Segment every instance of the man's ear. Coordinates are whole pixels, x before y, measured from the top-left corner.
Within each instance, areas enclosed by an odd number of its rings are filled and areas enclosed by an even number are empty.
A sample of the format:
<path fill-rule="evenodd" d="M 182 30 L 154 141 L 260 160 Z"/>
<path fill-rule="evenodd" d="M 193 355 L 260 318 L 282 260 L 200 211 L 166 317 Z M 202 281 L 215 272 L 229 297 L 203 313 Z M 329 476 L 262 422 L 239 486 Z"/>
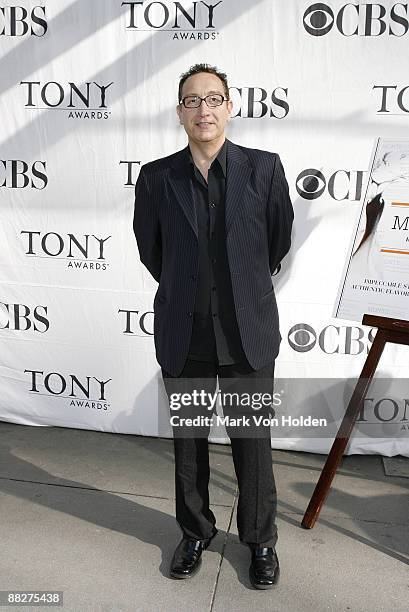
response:
<path fill-rule="evenodd" d="M 180 105 L 179 103 L 176 107 L 176 111 L 178 118 L 180 122 L 180 124 L 183 124 L 183 122 L 181 118 L 181 110 Z"/>
<path fill-rule="evenodd" d="M 229 119 L 230 117 L 231 113 L 233 109 L 233 104 L 232 100 L 228 100 L 227 103 L 227 108 L 229 115 Z"/>

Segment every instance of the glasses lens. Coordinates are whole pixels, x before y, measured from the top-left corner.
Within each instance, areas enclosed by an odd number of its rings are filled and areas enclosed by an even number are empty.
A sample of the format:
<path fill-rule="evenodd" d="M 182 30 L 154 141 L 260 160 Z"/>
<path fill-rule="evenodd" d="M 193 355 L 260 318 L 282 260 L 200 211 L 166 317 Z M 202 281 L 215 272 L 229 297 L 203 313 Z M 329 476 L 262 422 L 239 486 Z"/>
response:
<path fill-rule="evenodd" d="M 208 106 L 213 107 L 221 105 L 223 102 L 223 96 L 218 94 L 211 94 L 205 98 L 208 105 Z"/>
<path fill-rule="evenodd" d="M 211 94 L 205 97 L 206 104 L 210 107 L 214 107 L 218 106 L 222 104 L 224 100 L 223 96 L 220 94 Z M 200 106 L 201 102 L 201 98 L 198 96 L 186 96 L 183 101 L 184 106 L 188 108 L 196 108 Z"/>
<path fill-rule="evenodd" d="M 190 108 L 194 108 L 199 106 L 201 101 L 199 97 L 197 96 L 189 96 L 184 98 L 184 103 L 185 107 Z"/>

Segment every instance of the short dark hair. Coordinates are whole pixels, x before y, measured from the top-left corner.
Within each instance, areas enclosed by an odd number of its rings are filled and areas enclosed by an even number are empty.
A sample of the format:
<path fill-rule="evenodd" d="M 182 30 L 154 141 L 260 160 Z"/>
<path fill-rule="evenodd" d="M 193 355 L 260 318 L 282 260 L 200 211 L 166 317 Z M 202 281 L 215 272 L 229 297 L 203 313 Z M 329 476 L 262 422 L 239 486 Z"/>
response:
<path fill-rule="evenodd" d="M 229 98 L 229 92 L 227 80 L 227 75 L 217 69 L 217 67 L 204 63 L 199 63 L 190 67 L 189 70 L 182 74 L 180 78 L 178 90 L 178 102 L 180 103 L 181 99 L 183 86 L 185 82 L 189 77 L 202 72 L 213 74 L 221 80 L 226 98 L 230 99 Z"/>

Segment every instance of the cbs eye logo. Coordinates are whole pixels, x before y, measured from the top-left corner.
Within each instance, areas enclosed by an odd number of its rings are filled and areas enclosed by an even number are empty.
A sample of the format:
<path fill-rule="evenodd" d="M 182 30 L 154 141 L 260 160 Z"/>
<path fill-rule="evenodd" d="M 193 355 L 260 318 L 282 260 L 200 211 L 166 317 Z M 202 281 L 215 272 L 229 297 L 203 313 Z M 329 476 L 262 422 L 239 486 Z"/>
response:
<path fill-rule="evenodd" d="M 334 14 L 330 7 L 322 3 L 316 3 L 307 8 L 304 14 L 303 19 L 304 27 L 308 33 L 314 36 L 322 36 L 326 34 L 331 30 L 334 23 Z"/>
<path fill-rule="evenodd" d="M 297 177 L 296 186 L 296 190 L 301 197 L 308 200 L 312 200 L 320 197 L 323 193 L 326 187 L 326 180 L 323 174 L 319 170 L 310 168 L 302 171 Z"/>
<path fill-rule="evenodd" d="M 311 350 L 315 345 L 317 341 L 317 336 L 315 331 L 309 324 L 304 323 L 294 325 L 289 331 L 288 334 L 288 341 L 291 347 L 294 350 L 298 352 L 307 352 Z"/>

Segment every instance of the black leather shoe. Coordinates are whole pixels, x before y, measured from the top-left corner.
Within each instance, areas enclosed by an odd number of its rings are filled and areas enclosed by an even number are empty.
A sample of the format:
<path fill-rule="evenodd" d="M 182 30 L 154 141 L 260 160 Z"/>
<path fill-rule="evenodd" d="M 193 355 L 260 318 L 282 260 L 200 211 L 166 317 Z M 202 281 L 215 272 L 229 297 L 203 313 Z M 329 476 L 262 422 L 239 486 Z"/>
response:
<path fill-rule="evenodd" d="M 178 545 L 173 556 L 170 569 L 170 575 L 172 578 L 181 579 L 189 578 L 195 575 L 200 569 L 202 561 L 201 557 L 203 550 L 207 549 L 214 536 L 206 540 L 197 540 L 184 537 Z"/>
<path fill-rule="evenodd" d="M 252 549 L 251 564 L 249 570 L 249 576 L 251 584 L 257 589 L 267 589 L 271 588 L 278 583 L 280 571 L 278 559 L 275 549 L 271 547 L 254 546 Z"/>

